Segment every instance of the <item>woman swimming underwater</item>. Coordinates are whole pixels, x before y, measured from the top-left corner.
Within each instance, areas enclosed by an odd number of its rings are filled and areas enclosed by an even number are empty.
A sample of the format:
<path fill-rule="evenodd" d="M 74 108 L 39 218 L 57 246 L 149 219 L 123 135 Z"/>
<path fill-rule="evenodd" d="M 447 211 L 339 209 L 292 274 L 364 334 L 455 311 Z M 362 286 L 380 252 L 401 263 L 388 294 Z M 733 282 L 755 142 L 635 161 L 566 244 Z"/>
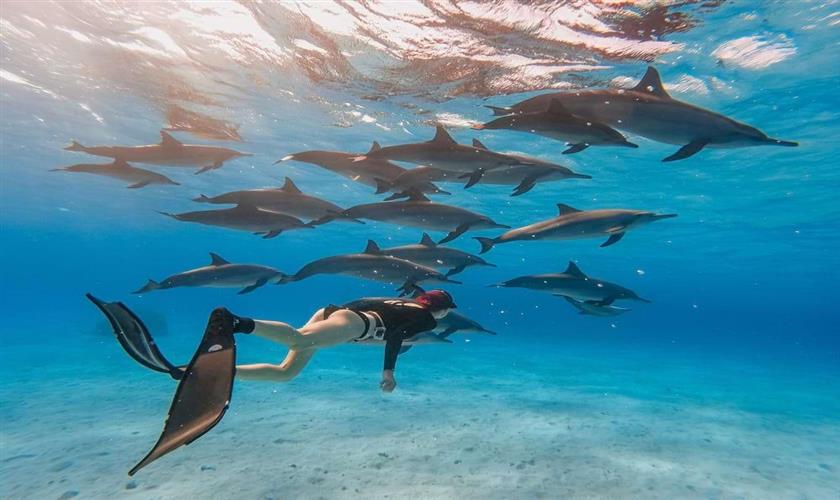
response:
<path fill-rule="evenodd" d="M 286 382 L 298 376 L 317 350 L 349 342 L 384 341 L 385 354 L 380 388 L 385 392 L 392 392 L 396 386 L 394 372 L 396 361 L 404 342 L 437 326 L 437 321 L 456 306 L 450 294 L 440 289 L 422 293 L 413 299 L 393 298 L 362 299 L 340 306 L 330 305 L 315 312 L 308 322 L 298 329 L 281 322 L 240 317 L 223 308 L 217 308 L 211 314 L 202 339 L 190 363 L 185 367 L 174 366 L 162 355 L 142 321 L 121 302 L 106 303 L 88 294 L 89 298 L 108 318 L 120 343 L 128 354 L 147 368 L 168 374 L 179 381 L 162 434 L 153 449 L 128 473 L 131 475 L 158 458 L 196 439 L 214 427 L 222 418 L 230 403 L 234 379 Z M 264 363 L 235 366 L 235 337 L 236 333 L 255 335 L 287 346 L 290 350 L 280 365 Z"/>

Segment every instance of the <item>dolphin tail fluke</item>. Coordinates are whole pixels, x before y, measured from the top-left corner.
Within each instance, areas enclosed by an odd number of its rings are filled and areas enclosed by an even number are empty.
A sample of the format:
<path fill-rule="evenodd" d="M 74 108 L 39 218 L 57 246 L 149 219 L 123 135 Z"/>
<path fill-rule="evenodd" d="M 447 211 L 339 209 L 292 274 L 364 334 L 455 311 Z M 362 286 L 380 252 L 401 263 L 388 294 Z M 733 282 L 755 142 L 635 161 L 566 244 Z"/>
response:
<path fill-rule="evenodd" d="M 84 152 L 88 148 L 74 140 L 72 140 L 70 145 L 65 147 L 64 150 L 71 151 L 80 151 Z"/>
<path fill-rule="evenodd" d="M 572 154 L 577 153 L 586 149 L 590 146 L 586 143 L 576 143 L 578 144 L 573 144 L 567 149 L 562 152 L 562 154 Z"/>
<path fill-rule="evenodd" d="M 502 116 L 507 115 L 513 113 L 513 109 L 508 107 L 502 107 L 487 105 L 484 106 L 494 112 L 494 116 Z"/>
<path fill-rule="evenodd" d="M 151 279 L 150 278 L 145 285 L 139 289 L 132 292 L 134 294 L 139 294 L 146 293 L 151 291 L 160 289 L 161 285 L 157 282 Z"/>
<path fill-rule="evenodd" d="M 396 289 L 397 292 L 399 292 L 399 297 L 401 297 L 413 294 L 419 287 L 414 279 L 408 279 L 403 285 Z"/>
<path fill-rule="evenodd" d="M 481 245 L 481 249 L 480 254 L 484 254 L 491 250 L 494 246 L 496 242 L 493 238 L 479 237 L 474 237 L 474 239 L 478 241 Z"/>
<path fill-rule="evenodd" d="M 668 162 L 680 160 L 693 156 L 705 147 L 709 143 L 708 139 L 696 139 L 683 146 L 675 153 L 663 159 L 662 162 Z"/>

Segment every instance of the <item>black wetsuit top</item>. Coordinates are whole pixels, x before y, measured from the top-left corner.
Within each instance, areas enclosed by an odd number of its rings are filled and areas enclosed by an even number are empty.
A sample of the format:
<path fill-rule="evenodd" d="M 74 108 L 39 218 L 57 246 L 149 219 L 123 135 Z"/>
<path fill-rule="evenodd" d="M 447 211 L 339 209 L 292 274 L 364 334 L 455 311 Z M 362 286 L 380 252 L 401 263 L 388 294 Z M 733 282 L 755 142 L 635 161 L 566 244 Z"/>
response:
<path fill-rule="evenodd" d="M 424 307 L 417 307 L 415 302 L 404 299 L 380 298 L 369 298 L 354 301 L 344 304 L 342 308 L 363 312 L 373 312 L 378 314 L 386 327 L 384 338 L 386 342 L 384 361 L 384 370 L 393 370 L 403 341 L 420 333 L 433 330 L 437 326 L 437 322 L 430 312 Z"/>

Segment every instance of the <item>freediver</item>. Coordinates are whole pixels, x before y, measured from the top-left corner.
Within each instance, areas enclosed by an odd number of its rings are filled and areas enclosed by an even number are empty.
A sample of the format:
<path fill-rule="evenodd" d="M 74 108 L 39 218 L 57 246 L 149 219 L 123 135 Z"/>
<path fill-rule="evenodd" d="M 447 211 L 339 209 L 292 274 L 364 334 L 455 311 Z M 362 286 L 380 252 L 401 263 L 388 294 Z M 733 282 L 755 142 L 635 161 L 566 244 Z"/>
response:
<path fill-rule="evenodd" d="M 285 323 L 240 317 L 221 307 L 212 311 L 202 338 L 190 362 L 184 368 L 173 365 L 162 354 L 141 319 L 119 302 L 104 302 L 88 294 L 88 298 L 98 307 L 111 323 L 116 337 L 126 352 L 140 364 L 152 370 L 168 374 L 179 381 L 162 433 L 151 451 L 129 471 L 129 476 L 162 456 L 196 440 L 220 422 L 228 408 L 232 397 L 234 379 L 285 382 L 297 377 L 317 350 L 348 342 L 385 341 L 384 363 L 380 388 L 385 392 L 392 392 L 397 385 L 394 375 L 396 361 L 404 342 L 418 334 L 436 329 L 438 319 L 445 317 L 456 306 L 450 294 L 439 289 L 421 293 L 412 299 L 394 298 L 374 298 L 357 300 L 340 307 L 332 305 L 319 309 L 302 328 L 297 329 Z M 282 363 L 275 365 L 265 363 L 236 366 L 236 346 L 234 337 L 237 333 L 255 335 L 286 346 L 290 349 Z"/>

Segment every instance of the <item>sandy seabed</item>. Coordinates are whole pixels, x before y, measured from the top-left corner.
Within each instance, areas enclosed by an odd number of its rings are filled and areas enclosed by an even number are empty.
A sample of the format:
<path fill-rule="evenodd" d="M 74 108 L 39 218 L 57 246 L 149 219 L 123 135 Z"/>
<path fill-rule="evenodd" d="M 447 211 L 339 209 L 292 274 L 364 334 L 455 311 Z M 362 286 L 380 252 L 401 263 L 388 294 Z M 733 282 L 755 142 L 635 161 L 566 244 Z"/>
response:
<path fill-rule="evenodd" d="M 397 392 L 385 396 L 378 388 L 381 348 L 346 346 L 319 353 L 301 377 L 287 384 L 237 382 L 230 411 L 220 425 L 198 441 L 158 460 L 130 479 L 125 472 L 150 449 L 160 431 L 176 384 L 166 376 L 146 371 L 127 358 L 112 340 L 87 337 L 74 346 L 38 345 L 5 347 L 2 356 L 2 454 L 0 458 L 0 499 L 134 498 L 161 499 L 456 498 L 460 499 L 565 498 L 792 498 L 837 499 L 840 495 L 840 375 L 836 368 L 796 373 L 788 367 L 766 366 L 658 351 L 556 344 L 529 351 L 509 339 L 460 337 L 453 346 L 420 346 L 399 360 Z M 240 342 L 240 362 L 275 361 L 283 351 L 251 338 Z M 168 348 L 187 358 L 189 347 Z"/>

